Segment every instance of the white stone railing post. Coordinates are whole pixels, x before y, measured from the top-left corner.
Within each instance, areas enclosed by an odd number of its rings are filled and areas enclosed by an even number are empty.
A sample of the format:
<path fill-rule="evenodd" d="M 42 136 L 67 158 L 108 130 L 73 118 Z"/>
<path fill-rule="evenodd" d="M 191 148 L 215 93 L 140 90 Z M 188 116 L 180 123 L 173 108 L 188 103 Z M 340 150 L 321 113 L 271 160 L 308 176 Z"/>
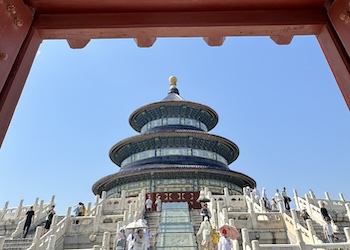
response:
<path fill-rule="evenodd" d="M 311 208 L 312 201 L 310 200 L 312 200 L 309 195 L 307 195 L 306 193 L 305 195 L 305 199 L 307 206 L 307 210 L 310 216 L 313 217 L 313 210 Z M 314 195 L 313 194 L 311 190 L 308 192 L 312 193 L 310 195 Z"/>
<path fill-rule="evenodd" d="M 257 218 L 254 208 L 253 209 L 254 204 L 251 202 L 247 202 L 248 208 L 248 212 L 249 212 L 251 216 L 252 228 L 255 229 L 257 228 Z"/>
<path fill-rule="evenodd" d="M 350 204 L 348 203 L 346 203 L 345 206 L 347 213 L 346 214 L 349 220 L 350 220 Z"/>
<path fill-rule="evenodd" d="M 239 245 L 238 240 L 234 240 L 232 241 L 233 245 L 232 249 L 235 250 L 239 250 Z"/>
<path fill-rule="evenodd" d="M 259 250 L 260 249 L 259 242 L 258 240 L 253 240 L 252 243 L 252 249 L 255 250 Z"/>
<path fill-rule="evenodd" d="M 328 201 L 328 205 L 330 210 L 334 210 L 333 203 L 330 197 L 328 192 L 325 192 L 325 196 Z"/>
<path fill-rule="evenodd" d="M 56 236 L 57 235 L 51 235 L 49 239 L 48 244 L 46 250 L 55 250 Z"/>
<path fill-rule="evenodd" d="M 43 212 L 44 208 L 44 200 L 41 200 L 39 206 L 38 210 L 35 212 L 35 219 L 34 223 L 38 221 L 40 219 L 41 215 L 44 211 Z"/>
<path fill-rule="evenodd" d="M 34 204 L 33 205 L 33 209 L 35 212 L 38 208 L 39 202 L 39 198 L 38 196 L 35 200 Z"/>
<path fill-rule="evenodd" d="M 229 191 L 227 187 L 225 187 L 224 190 L 224 199 L 225 203 L 223 203 L 227 205 L 225 206 L 229 206 L 230 202 Z"/>
<path fill-rule="evenodd" d="M 92 204 L 93 203 L 89 202 L 86 209 L 86 214 L 84 215 L 88 216 L 91 216 Z"/>
<path fill-rule="evenodd" d="M 306 245 L 302 238 L 301 230 L 300 229 L 296 229 L 296 232 L 297 242 L 301 250 L 306 250 Z"/>
<path fill-rule="evenodd" d="M 35 236 L 34 236 L 31 246 L 27 249 L 30 250 L 35 250 L 37 249 L 39 244 L 40 244 L 40 240 L 41 236 L 43 233 L 43 228 L 42 226 L 38 226 L 36 229 Z"/>
<path fill-rule="evenodd" d="M 126 209 L 125 206 L 125 202 L 126 194 L 125 190 L 122 190 L 121 192 L 120 207 L 123 211 L 124 210 Z"/>
<path fill-rule="evenodd" d="M 296 212 L 295 209 L 291 209 L 290 212 L 291 210 L 291 216 L 293 220 L 294 228 L 295 229 L 297 229 L 298 228 L 297 223 L 299 223 L 299 220 Z"/>
<path fill-rule="evenodd" d="M 4 237 L 6 236 L 0 236 L 0 249 L 3 249 L 4 243 L 6 238 Z"/>
<path fill-rule="evenodd" d="M 55 205 L 55 196 L 54 194 L 51 198 L 50 207 L 53 205 Z"/>
<path fill-rule="evenodd" d="M 345 227 L 344 230 L 344 231 L 346 238 L 348 244 L 350 244 L 350 228 L 349 227 Z"/>
<path fill-rule="evenodd" d="M 279 210 L 279 211 L 282 215 L 285 211 L 284 205 L 283 201 L 278 201 L 277 203 Z"/>
<path fill-rule="evenodd" d="M 71 219 L 70 221 L 71 213 L 71 209 L 73 208 L 69 207 L 68 208 L 66 214 L 65 223 L 66 231 L 67 229 L 70 225 Z"/>
<path fill-rule="evenodd" d="M 109 250 L 110 248 L 110 232 L 104 232 L 103 236 L 102 245 L 102 250 Z"/>
<path fill-rule="evenodd" d="M 98 232 L 99 225 L 101 220 L 102 212 L 102 205 L 98 205 L 95 216 L 94 221 L 93 228 L 93 232 Z"/>
<path fill-rule="evenodd" d="M 23 205 L 23 200 L 24 199 L 20 200 L 20 202 L 16 210 L 15 214 L 14 219 L 16 219 L 20 217 Z"/>
<path fill-rule="evenodd" d="M 7 201 L 4 206 L 2 212 L 2 213 L 0 217 L 0 219 L 3 219 L 5 214 L 6 214 L 6 212 L 8 208 L 9 201 Z"/>
<path fill-rule="evenodd" d="M 294 198 L 296 206 L 297 211 L 298 210 L 301 210 L 299 201 L 299 197 L 297 192 L 294 188 L 293 190 Z"/>
<path fill-rule="evenodd" d="M 242 228 L 241 232 L 242 236 L 241 234 L 242 240 L 242 244 L 243 250 L 249 250 L 245 247 L 247 246 L 251 247 L 249 237 L 249 233 L 247 228 Z"/>
<path fill-rule="evenodd" d="M 345 198 L 344 197 L 343 193 L 339 193 L 339 197 L 341 201 L 346 202 Z"/>

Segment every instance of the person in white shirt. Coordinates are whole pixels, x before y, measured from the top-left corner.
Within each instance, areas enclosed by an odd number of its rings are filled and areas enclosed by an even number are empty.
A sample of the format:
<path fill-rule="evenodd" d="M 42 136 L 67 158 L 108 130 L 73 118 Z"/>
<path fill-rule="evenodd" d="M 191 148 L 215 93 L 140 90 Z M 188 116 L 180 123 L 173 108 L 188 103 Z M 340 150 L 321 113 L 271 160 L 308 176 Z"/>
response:
<path fill-rule="evenodd" d="M 151 195 L 148 195 L 148 197 L 145 202 L 146 207 L 146 211 L 150 212 L 151 210 L 152 212 L 152 206 L 153 202 L 151 198 Z"/>
<path fill-rule="evenodd" d="M 324 238 L 330 243 L 334 243 L 336 238 L 333 231 L 331 223 L 331 219 L 327 217 L 326 222 L 323 227 Z"/>
<path fill-rule="evenodd" d="M 133 246 L 132 250 L 147 250 L 146 241 L 146 236 L 145 238 L 143 229 L 138 229 L 137 232 L 137 234 L 133 242 Z"/>
<path fill-rule="evenodd" d="M 231 250 L 232 248 L 231 240 L 224 235 L 221 235 L 219 241 L 218 246 L 218 250 Z"/>

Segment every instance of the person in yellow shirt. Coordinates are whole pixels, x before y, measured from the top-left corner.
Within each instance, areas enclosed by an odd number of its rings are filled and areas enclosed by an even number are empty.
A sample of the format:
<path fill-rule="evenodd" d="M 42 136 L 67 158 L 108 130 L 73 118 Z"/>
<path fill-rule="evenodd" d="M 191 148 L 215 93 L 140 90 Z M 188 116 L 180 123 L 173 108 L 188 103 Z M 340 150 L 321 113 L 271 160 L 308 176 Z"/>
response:
<path fill-rule="evenodd" d="M 213 228 L 211 232 L 211 239 L 212 245 L 214 250 L 217 250 L 218 249 L 219 235 L 219 234 L 215 228 Z"/>

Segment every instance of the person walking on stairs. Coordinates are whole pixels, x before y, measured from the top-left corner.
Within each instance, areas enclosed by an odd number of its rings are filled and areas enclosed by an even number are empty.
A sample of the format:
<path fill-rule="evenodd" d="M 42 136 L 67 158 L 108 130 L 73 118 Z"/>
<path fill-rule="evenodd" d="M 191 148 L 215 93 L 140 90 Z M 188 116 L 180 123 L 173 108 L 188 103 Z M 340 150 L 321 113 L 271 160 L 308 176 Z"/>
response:
<path fill-rule="evenodd" d="M 34 220 L 34 213 L 33 206 L 31 206 L 29 210 L 26 213 L 26 219 L 25 224 L 23 230 L 23 238 L 26 238 L 28 232 L 30 228 L 31 224 Z"/>

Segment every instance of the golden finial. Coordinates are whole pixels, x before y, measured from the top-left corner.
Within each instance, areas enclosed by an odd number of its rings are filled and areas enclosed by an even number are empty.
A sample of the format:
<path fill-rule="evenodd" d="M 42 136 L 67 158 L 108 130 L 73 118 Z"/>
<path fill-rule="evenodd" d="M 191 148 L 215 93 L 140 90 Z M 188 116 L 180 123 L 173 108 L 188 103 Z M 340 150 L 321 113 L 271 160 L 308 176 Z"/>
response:
<path fill-rule="evenodd" d="M 176 88 L 177 82 L 177 78 L 175 76 L 171 76 L 169 77 L 170 89 L 175 88 Z"/>

